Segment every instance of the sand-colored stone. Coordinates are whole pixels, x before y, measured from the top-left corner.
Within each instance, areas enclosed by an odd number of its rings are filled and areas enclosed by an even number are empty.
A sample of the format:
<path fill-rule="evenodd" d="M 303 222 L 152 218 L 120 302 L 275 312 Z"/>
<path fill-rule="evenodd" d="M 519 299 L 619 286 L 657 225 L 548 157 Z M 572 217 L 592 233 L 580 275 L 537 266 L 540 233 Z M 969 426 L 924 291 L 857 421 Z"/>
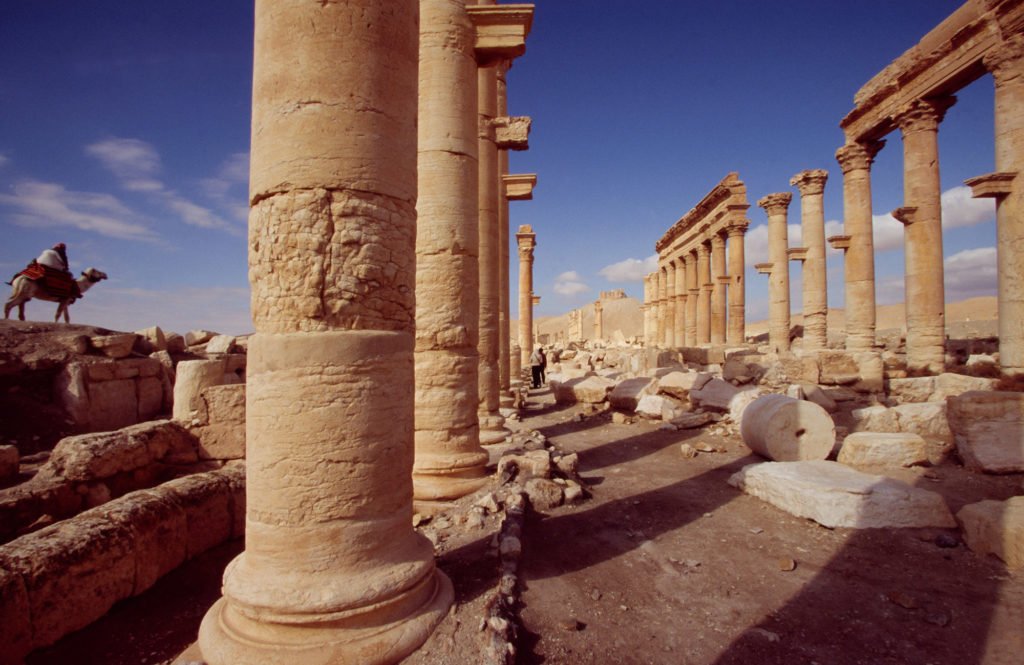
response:
<path fill-rule="evenodd" d="M 844 439 L 837 458 L 839 463 L 856 466 L 906 467 L 927 462 L 928 458 L 925 440 L 920 435 L 909 433 L 858 432 L 850 434 Z"/>
<path fill-rule="evenodd" d="M 172 415 L 174 419 L 184 422 L 188 422 L 196 418 L 203 418 L 202 410 L 204 406 L 201 394 L 207 388 L 222 384 L 224 372 L 224 360 L 187 360 L 177 364 L 174 388 L 173 409 Z"/>
<path fill-rule="evenodd" d="M 787 191 L 768 195 L 758 200 L 758 206 L 764 208 L 768 216 L 769 254 L 770 265 L 757 269 L 766 271 L 769 275 L 769 344 L 773 352 L 777 353 L 789 350 L 790 319 L 787 210 L 793 195 Z"/>
<path fill-rule="evenodd" d="M 1005 562 L 1008 567 L 1014 569 L 1024 569 L 1024 496 L 1017 496 L 1004 501 L 987 500 L 965 506 L 955 515 L 963 528 L 964 541 L 972 550 L 980 554 L 992 553 Z"/>
<path fill-rule="evenodd" d="M 801 238 L 806 252 L 802 267 L 802 283 L 803 343 L 806 350 L 824 349 L 827 344 L 827 295 L 825 225 L 823 202 L 823 193 L 828 174 L 823 170 L 805 170 L 794 176 L 789 183 L 798 188 L 801 196 Z"/>
<path fill-rule="evenodd" d="M 753 451 L 769 459 L 782 462 L 801 460 L 824 460 L 832 451 L 835 441 L 835 427 L 831 417 L 822 407 L 814 403 L 777 394 L 768 394 L 757 398 L 743 412 L 741 420 L 741 435 L 745 444 Z"/>
<path fill-rule="evenodd" d="M 443 617 L 452 600 L 451 584 L 435 567 L 430 543 L 412 529 L 414 438 L 414 296 L 416 267 L 417 117 L 420 6 L 418 1 L 322 3 L 256 0 L 255 17 L 249 254 L 253 322 L 257 332 L 250 341 L 246 393 L 247 466 L 246 549 L 226 569 L 222 596 L 207 613 L 199 630 L 199 646 L 208 665 L 250 662 L 328 663 L 332 662 L 395 663 L 419 646 Z M 234 497 L 230 485 L 224 480 L 213 496 Z"/>
<path fill-rule="evenodd" d="M 1024 471 L 1024 393 L 971 391 L 946 399 L 948 424 L 954 439 L 958 455 L 968 468 L 993 473 L 1010 473 Z"/>

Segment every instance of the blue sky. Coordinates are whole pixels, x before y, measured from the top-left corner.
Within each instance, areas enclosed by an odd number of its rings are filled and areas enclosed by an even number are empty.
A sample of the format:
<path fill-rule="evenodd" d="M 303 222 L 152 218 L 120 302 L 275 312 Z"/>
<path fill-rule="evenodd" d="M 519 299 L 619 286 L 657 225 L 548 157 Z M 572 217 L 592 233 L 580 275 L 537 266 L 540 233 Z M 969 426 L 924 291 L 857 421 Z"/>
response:
<path fill-rule="evenodd" d="M 791 245 L 798 245 L 799 199 L 788 180 L 804 168 L 829 171 L 824 203 L 829 234 L 841 232 L 842 176 L 833 155 L 844 139 L 838 123 L 852 108 L 855 91 L 962 3 L 949 0 L 740 0 L 715 6 L 683 0 L 539 0 L 526 51 L 508 74 L 510 113 L 534 118 L 529 150 L 511 155 L 511 172 L 539 174 L 533 201 L 511 203 L 511 227 L 531 223 L 536 233 L 535 292 L 542 297 L 537 315 L 556 315 L 594 300 L 600 292 L 620 287 L 639 299 L 657 239 L 730 171 L 736 171 L 749 189 L 748 265 L 766 259 L 766 217 L 756 199 L 775 191 L 792 191 Z M 208 2 L 122 2 L 110 0 L 4 0 L 0 12 L 0 264 L 5 280 L 46 247 L 65 241 L 74 272 L 96 266 L 111 276 L 72 308 L 72 321 L 128 331 L 155 325 L 180 332 L 202 327 L 233 334 L 249 333 L 246 230 L 253 3 L 231 0 Z M 938 133 L 946 220 L 947 301 L 995 293 L 995 228 L 992 201 L 971 201 L 962 186 L 963 179 L 993 171 L 992 81 L 987 76 L 962 91 Z M 902 228 L 886 214 L 902 204 L 902 145 L 893 133 L 873 169 L 873 206 L 876 217 L 878 300 L 883 304 L 902 301 Z M 767 278 L 747 268 L 748 321 L 767 317 Z M 830 306 L 842 307 L 842 257 L 836 253 L 829 260 Z M 28 318 L 49 321 L 56 305 L 30 302 Z M 799 266 L 791 264 L 795 309 L 799 309 Z M 511 303 L 517 302 L 514 258 Z"/>

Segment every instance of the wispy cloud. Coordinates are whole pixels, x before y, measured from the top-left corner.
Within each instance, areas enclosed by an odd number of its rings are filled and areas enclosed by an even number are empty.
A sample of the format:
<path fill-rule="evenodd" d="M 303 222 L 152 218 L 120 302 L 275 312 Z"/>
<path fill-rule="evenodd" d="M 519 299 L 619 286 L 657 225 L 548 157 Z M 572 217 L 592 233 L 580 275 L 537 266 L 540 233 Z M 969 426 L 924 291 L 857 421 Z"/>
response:
<path fill-rule="evenodd" d="M 995 220 L 995 205 L 993 199 L 975 199 L 971 197 L 971 189 L 966 186 L 958 186 L 941 193 L 942 219 L 942 228 L 946 229 L 971 226 Z M 874 247 L 876 252 L 901 249 L 904 243 L 904 225 L 888 214 L 873 215 Z"/>
<path fill-rule="evenodd" d="M 590 287 L 585 284 L 582 277 L 576 271 L 569 271 L 556 276 L 553 287 L 553 291 L 563 296 L 570 297 L 591 291 Z"/>
<path fill-rule="evenodd" d="M 997 262 L 997 251 L 995 247 L 987 247 L 961 251 L 944 259 L 944 270 L 945 299 L 950 302 L 981 296 L 996 295 L 998 281 Z"/>
<path fill-rule="evenodd" d="M 114 197 L 108 194 L 69 191 L 59 184 L 26 180 L 15 184 L 11 194 L 0 194 L 0 204 L 12 207 L 19 210 L 10 216 L 16 224 L 26 227 L 72 227 L 114 238 L 149 241 L 157 241 L 158 235 L 148 227 L 138 223 L 139 215 L 131 210 Z"/>
<path fill-rule="evenodd" d="M 3 153 L 0 153 L 0 167 L 2 167 L 6 165 L 11 161 L 9 157 Z"/>
<path fill-rule="evenodd" d="M 236 224 L 232 224 L 212 210 L 187 199 L 173 190 L 168 189 L 158 177 L 161 167 L 159 152 L 150 144 L 138 139 L 112 137 L 86 146 L 86 153 L 98 159 L 102 166 L 114 174 L 123 188 L 128 191 L 153 194 L 166 207 L 177 214 L 183 222 L 196 227 L 219 230 L 238 236 L 245 236 L 245 231 Z M 235 177 L 239 170 L 240 157 L 236 154 L 222 170 Z"/>
<path fill-rule="evenodd" d="M 230 216 L 239 222 L 247 222 L 249 210 L 247 193 L 248 187 L 250 156 L 248 152 L 232 154 L 221 166 L 216 176 L 200 180 L 199 184 L 206 197 L 223 209 L 230 211 Z"/>
<path fill-rule="evenodd" d="M 602 268 L 597 274 L 604 276 L 609 282 L 642 282 L 646 275 L 657 270 L 658 255 L 654 254 L 644 259 L 628 258 Z"/>

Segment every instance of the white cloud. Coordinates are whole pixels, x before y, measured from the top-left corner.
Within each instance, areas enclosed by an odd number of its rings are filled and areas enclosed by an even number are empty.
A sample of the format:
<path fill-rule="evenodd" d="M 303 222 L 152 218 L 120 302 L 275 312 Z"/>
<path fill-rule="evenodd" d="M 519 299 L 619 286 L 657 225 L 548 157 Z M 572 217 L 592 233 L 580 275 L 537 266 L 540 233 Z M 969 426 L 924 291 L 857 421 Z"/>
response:
<path fill-rule="evenodd" d="M 904 231 L 904 225 L 889 214 L 887 213 L 882 215 L 873 215 L 872 219 L 873 229 L 873 240 L 875 252 L 881 252 L 898 249 L 902 249 L 903 245 Z"/>
<path fill-rule="evenodd" d="M 611 282 L 642 282 L 646 275 L 657 270 L 658 255 L 654 254 L 642 260 L 629 258 L 607 266 L 597 272 Z"/>
<path fill-rule="evenodd" d="M 994 220 L 995 216 L 995 199 L 987 198 L 977 199 L 971 197 L 971 190 L 967 185 L 962 185 L 943 192 L 941 198 L 943 229 L 970 226 Z"/>
<path fill-rule="evenodd" d="M 248 197 L 249 164 L 250 156 L 248 152 L 232 154 L 221 166 L 216 177 L 202 179 L 198 182 L 206 197 L 215 203 L 221 208 L 228 211 L 232 218 L 241 222 L 247 221 L 249 212 Z"/>
<path fill-rule="evenodd" d="M 155 148 L 148 143 L 137 139 L 123 138 L 109 138 L 85 147 L 87 153 L 98 159 L 103 166 L 117 177 L 123 188 L 129 191 L 161 191 L 164 185 L 154 177 L 160 172 L 160 158 Z"/>
<path fill-rule="evenodd" d="M 196 227 L 222 230 L 237 236 L 246 236 L 245 231 L 221 218 L 209 209 L 183 199 L 173 192 L 163 192 L 164 198 L 167 206 L 174 211 L 188 224 Z"/>
<path fill-rule="evenodd" d="M 62 185 L 35 181 L 22 181 L 13 186 L 13 194 L 0 194 L 0 205 L 7 205 L 20 210 L 11 216 L 17 225 L 28 227 L 72 227 L 101 234 L 105 236 L 124 239 L 154 241 L 158 238 L 158 234 L 136 221 L 141 217 L 109 194 L 67 191 Z"/>
<path fill-rule="evenodd" d="M 590 287 L 585 284 L 582 277 L 576 271 L 568 271 L 556 276 L 552 290 L 562 296 L 570 297 L 590 291 Z"/>
<path fill-rule="evenodd" d="M 998 280 L 997 263 L 997 251 L 995 247 L 987 247 L 961 251 L 944 259 L 944 270 L 945 298 L 949 303 L 980 296 L 995 295 L 997 291 Z"/>

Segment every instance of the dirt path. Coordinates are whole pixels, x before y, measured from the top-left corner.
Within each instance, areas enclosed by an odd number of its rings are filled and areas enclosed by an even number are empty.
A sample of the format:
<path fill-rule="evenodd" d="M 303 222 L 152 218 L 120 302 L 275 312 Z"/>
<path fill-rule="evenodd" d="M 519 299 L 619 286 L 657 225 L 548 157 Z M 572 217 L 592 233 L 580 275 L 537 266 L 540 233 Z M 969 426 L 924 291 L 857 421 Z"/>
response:
<path fill-rule="evenodd" d="M 532 516 L 525 529 L 519 665 L 654 664 L 692 665 L 761 664 L 879 665 L 885 663 L 951 665 L 1024 663 L 1024 573 L 1008 572 L 996 558 L 976 556 L 962 545 L 940 548 L 935 538 L 958 532 L 935 529 L 866 530 L 828 529 L 787 514 L 728 486 L 727 477 L 744 465 L 757 461 L 734 435 L 715 436 L 706 430 L 664 431 L 652 423 L 614 425 L 607 414 L 571 421 L 578 409 L 555 406 L 547 390 L 534 392 L 522 427 L 540 430 L 561 450 L 580 452 L 580 469 L 594 492 L 590 501 Z M 162 581 L 149 593 L 118 605 L 106 619 L 29 658 L 27 665 L 164 663 L 187 647 L 207 606 L 218 596 L 219 572 L 238 547 L 219 549 Z M 438 565 L 453 579 L 458 603 L 419 652 L 406 659 L 406 665 L 458 665 L 480 662 L 483 645 L 481 620 L 497 578 L 492 536 L 497 526 L 493 518 L 481 529 L 453 526 L 438 543 Z M 952 509 L 983 498 L 1004 498 L 1024 492 L 1021 476 L 979 476 L 949 465 L 926 473 L 924 469 L 900 470 L 899 478 L 943 493 Z M 683 441 L 725 450 L 686 460 L 678 451 Z"/>

